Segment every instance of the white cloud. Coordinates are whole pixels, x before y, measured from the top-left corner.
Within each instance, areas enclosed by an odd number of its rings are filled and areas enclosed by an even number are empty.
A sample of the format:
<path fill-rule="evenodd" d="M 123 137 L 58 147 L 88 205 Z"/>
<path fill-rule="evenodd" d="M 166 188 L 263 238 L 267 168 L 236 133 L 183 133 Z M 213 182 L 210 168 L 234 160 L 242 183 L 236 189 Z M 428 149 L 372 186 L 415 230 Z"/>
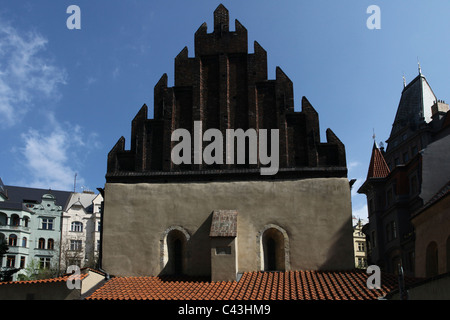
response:
<path fill-rule="evenodd" d="M 97 82 L 97 78 L 93 77 L 94 76 L 89 76 L 86 81 L 86 85 L 88 86 L 92 86 L 91 85 L 96 83 Z"/>
<path fill-rule="evenodd" d="M 0 128 L 3 129 L 18 125 L 23 116 L 34 111 L 35 105 L 45 106 L 62 98 L 59 87 L 66 83 L 67 73 L 65 69 L 57 66 L 52 60 L 47 50 L 48 40 L 37 32 L 22 32 L 3 20 L 0 20 Z M 20 171 L 15 184 L 33 187 L 69 190 L 73 189 L 74 176 L 78 171 L 77 180 L 77 186 L 85 185 L 85 180 L 80 173 L 91 150 L 99 147 L 98 136 L 94 133 L 85 133 L 82 127 L 76 124 L 58 120 L 51 111 L 46 110 L 44 121 L 37 121 L 25 124 L 29 127 L 19 136 L 19 142 L 11 151 L 16 154 L 18 160 L 16 166 Z M 93 77 L 88 82 L 96 82 Z"/>
<path fill-rule="evenodd" d="M 347 166 L 348 170 L 351 170 L 357 168 L 360 164 L 360 162 L 356 161 L 350 161 Z"/>
<path fill-rule="evenodd" d="M 33 103 L 36 98 L 41 98 L 50 99 L 53 101 L 59 99 L 58 85 L 66 83 L 66 71 L 56 66 L 52 63 L 51 59 L 43 57 L 42 53 L 46 51 L 47 41 L 43 36 L 35 32 L 22 33 L 3 21 L 0 24 L 0 128 L 6 128 L 15 125 L 23 115 L 27 113 L 33 107 Z"/>
<path fill-rule="evenodd" d="M 120 68 L 117 66 L 116 66 L 113 71 L 112 73 L 112 77 L 113 79 L 117 79 L 120 73 Z"/>
<path fill-rule="evenodd" d="M 358 217 L 356 218 L 367 219 L 368 217 L 368 209 L 367 204 L 365 204 L 361 206 L 352 210 L 354 211 L 352 212 L 353 216 Z"/>
<path fill-rule="evenodd" d="M 78 125 L 72 125 L 66 122 L 61 125 L 57 122 L 53 114 L 49 114 L 49 127 L 53 128 L 51 132 L 44 132 L 33 129 L 29 129 L 27 133 L 22 134 L 23 147 L 19 149 L 24 160 L 22 164 L 27 174 L 26 185 L 41 188 L 50 188 L 54 190 L 72 190 L 73 186 L 75 173 L 82 168 L 87 156 L 92 149 L 99 147 L 96 133 L 84 134 L 82 128 Z M 85 181 L 78 171 L 77 178 L 77 186 L 84 185 Z"/>

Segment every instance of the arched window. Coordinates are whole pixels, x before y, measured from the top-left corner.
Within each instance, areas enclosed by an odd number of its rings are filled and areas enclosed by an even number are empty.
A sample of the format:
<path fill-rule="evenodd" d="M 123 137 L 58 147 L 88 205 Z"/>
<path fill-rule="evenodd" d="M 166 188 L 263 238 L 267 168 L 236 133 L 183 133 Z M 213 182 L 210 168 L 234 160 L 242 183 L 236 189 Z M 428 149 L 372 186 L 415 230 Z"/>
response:
<path fill-rule="evenodd" d="M 11 217 L 11 226 L 19 226 L 20 224 L 20 219 L 18 215 L 14 214 Z"/>
<path fill-rule="evenodd" d="M 186 242 L 186 238 L 182 232 L 178 230 L 172 230 L 167 236 L 168 262 L 168 268 L 171 272 L 170 273 L 178 275 L 183 273 L 183 265 L 185 246 Z"/>
<path fill-rule="evenodd" d="M 45 239 L 43 238 L 39 238 L 38 243 L 38 248 L 41 249 L 45 249 Z"/>
<path fill-rule="evenodd" d="M 24 237 L 22 239 L 22 247 L 27 247 L 27 239 L 28 238 Z"/>
<path fill-rule="evenodd" d="M 52 250 L 54 249 L 54 240 L 52 239 L 48 239 L 47 244 L 47 249 Z"/>
<path fill-rule="evenodd" d="M 266 271 L 280 271 L 285 270 L 285 259 L 284 238 L 283 233 L 275 228 L 270 228 L 265 230 L 262 237 L 263 257 L 263 261 L 264 265 L 263 270 Z"/>
<path fill-rule="evenodd" d="M 24 227 L 28 227 L 29 225 L 29 217 L 24 217 L 23 220 L 23 225 Z"/>
<path fill-rule="evenodd" d="M 4 212 L 0 212 L 0 225 L 7 225 L 7 221 L 8 217 L 7 216 Z"/>
<path fill-rule="evenodd" d="M 257 256 L 257 262 L 260 267 L 260 270 L 267 271 L 271 271 L 278 270 L 276 271 L 290 270 L 290 255 L 289 238 L 287 232 L 279 226 L 274 224 L 268 224 L 258 233 L 257 240 L 257 244 L 259 248 L 259 253 Z"/>
<path fill-rule="evenodd" d="M 432 241 L 427 247 L 426 252 L 426 276 L 429 277 L 436 276 L 438 273 L 438 250 L 436 242 Z"/>
<path fill-rule="evenodd" d="M 264 240 L 263 238 L 264 254 L 264 259 L 265 271 L 277 270 L 277 260 L 279 260 L 279 257 L 280 253 L 279 253 L 275 239 L 269 236 L 266 236 Z"/>
<path fill-rule="evenodd" d="M 71 231 L 76 232 L 82 232 L 83 230 L 83 226 L 82 222 L 76 221 L 71 223 Z"/>
<path fill-rule="evenodd" d="M 9 246 L 17 246 L 17 236 L 15 234 L 11 234 L 9 237 Z"/>
<path fill-rule="evenodd" d="M 161 274 L 166 274 L 177 275 L 184 274 L 186 269 L 186 264 L 187 258 L 186 251 L 187 243 L 190 237 L 187 231 L 181 227 L 171 227 L 163 233 L 161 244 L 162 259 L 161 260 Z"/>

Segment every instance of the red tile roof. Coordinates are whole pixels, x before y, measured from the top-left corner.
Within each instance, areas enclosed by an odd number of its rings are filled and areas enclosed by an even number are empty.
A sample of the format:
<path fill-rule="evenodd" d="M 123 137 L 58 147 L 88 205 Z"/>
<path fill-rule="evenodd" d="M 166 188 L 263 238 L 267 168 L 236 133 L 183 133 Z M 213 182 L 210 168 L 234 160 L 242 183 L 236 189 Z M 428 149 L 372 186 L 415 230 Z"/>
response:
<path fill-rule="evenodd" d="M 381 289 L 371 290 L 367 288 L 366 282 L 369 275 L 362 270 L 355 270 L 346 272 L 308 271 L 262 272 L 245 272 L 239 281 L 210 282 L 202 280 L 171 280 L 166 278 L 153 276 L 143 277 L 113 277 L 102 286 L 90 295 L 87 299 L 96 300 L 366 300 L 377 299 L 384 296 L 391 291 L 397 288 L 397 278 L 393 275 L 382 274 L 381 283 Z M 413 283 L 413 279 L 406 279 L 406 284 Z"/>
<path fill-rule="evenodd" d="M 371 158 L 368 172 L 367 177 L 367 179 L 372 178 L 383 178 L 387 176 L 390 172 L 389 168 L 385 160 L 383 155 L 380 150 L 374 142 Z"/>

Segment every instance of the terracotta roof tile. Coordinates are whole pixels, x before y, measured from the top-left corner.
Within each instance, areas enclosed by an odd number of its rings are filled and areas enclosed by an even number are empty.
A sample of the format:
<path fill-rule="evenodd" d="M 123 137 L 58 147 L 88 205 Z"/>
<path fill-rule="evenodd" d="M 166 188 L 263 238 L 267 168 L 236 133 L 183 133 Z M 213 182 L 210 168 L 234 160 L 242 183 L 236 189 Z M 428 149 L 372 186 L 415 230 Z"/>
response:
<path fill-rule="evenodd" d="M 385 160 L 383 155 L 378 147 L 377 147 L 376 143 L 374 143 L 370 162 L 367 178 L 383 178 L 387 176 L 390 172 L 389 168 Z"/>
<path fill-rule="evenodd" d="M 118 299 L 133 300 L 137 299 L 154 300 L 296 300 L 368 300 L 377 299 L 384 296 L 391 291 L 397 288 L 397 279 L 395 275 L 382 274 L 381 289 L 371 290 L 367 288 L 366 283 L 368 276 L 362 269 L 344 272 L 330 271 L 297 271 L 275 272 L 245 272 L 239 281 L 215 282 L 188 279 L 182 280 L 172 280 L 160 277 L 113 277 L 100 288 L 90 295 L 87 299 L 96 300 L 114 300 Z M 419 279 L 406 278 L 406 285 L 411 284 Z"/>

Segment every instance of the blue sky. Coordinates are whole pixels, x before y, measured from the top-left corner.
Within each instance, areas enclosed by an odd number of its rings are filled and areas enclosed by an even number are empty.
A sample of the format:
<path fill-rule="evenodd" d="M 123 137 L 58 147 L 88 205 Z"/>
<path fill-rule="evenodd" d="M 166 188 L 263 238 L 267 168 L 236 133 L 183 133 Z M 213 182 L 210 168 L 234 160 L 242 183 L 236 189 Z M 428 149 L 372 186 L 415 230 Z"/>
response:
<path fill-rule="evenodd" d="M 153 118 L 153 87 L 164 72 L 169 75 L 169 86 L 173 85 L 174 57 L 187 45 L 191 57 L 194 51 L 194 33 L 203 22 L 208 23 L 208 32 L 212 32 L 213 12 L 220 2 L 230 11 L 231 30 L 234 30 L 234 19 L 238 19 L 248 30 L 249 52 L 253 52 L 253 41 L 258 41 L 268 54 L 269 79 L 275 79 L 275 66 L 280 66 L 293 82 L 296 111 L 300 111 L 301 97 L 305 95 L 319 113 L 322 141 L 325 142 L 325 130 L 330 127 L 346 146 L 349 179 L 357 179 L 352 195 L 354 214 L 362 219 L 367 216 L 366 197 L 355 193 L 366 177 L 375 130 L 377 143 L 388 138 L 403 85 L 402 75 L 409 83 L 418 73 L 417 60 L 438 99 L 450 100 L 449 76 L 450 72 L 450 2 L 442 0 L 429 1 L 405 0 L 384 1 L 378 0 L 307 1 L 297 0 L 170 0 L 166 1 L 72 0 L 29 0 L 0 0 L 0 176 L 5 184 L 56 189 L 72 190 L 77 173 L 77 190 L 103 188 L 107 153 L 121 136 L 125 137 L 129 146 L 132 119 L 145 102 L 149 107 Z M 70 30 L 66 27 L 67 7 L 74 4 L 81 8 L 81 30 Z M 378 5 L 381 11 L 381 29 L 369 30 L 365 24 L 370 15 L 366 11 L 370 5 Z"/>

